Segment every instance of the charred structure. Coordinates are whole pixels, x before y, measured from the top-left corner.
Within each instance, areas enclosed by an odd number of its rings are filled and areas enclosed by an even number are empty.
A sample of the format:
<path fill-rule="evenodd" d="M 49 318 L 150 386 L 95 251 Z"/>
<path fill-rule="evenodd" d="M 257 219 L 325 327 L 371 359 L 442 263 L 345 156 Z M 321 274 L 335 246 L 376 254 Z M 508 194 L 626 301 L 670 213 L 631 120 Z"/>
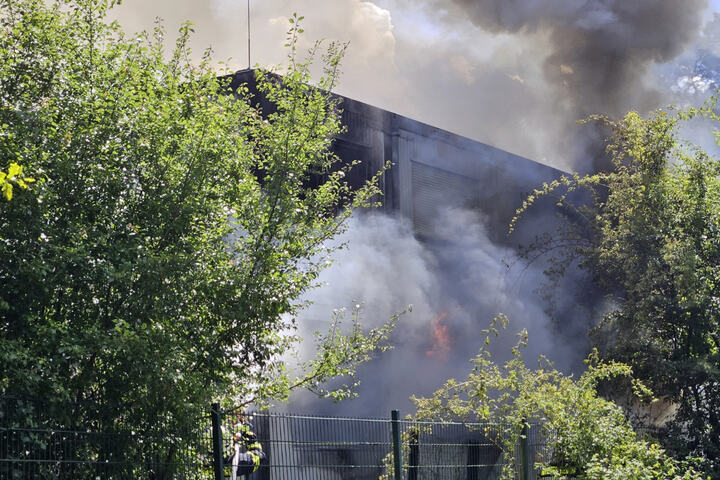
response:
<path fill-rule="evenodd" d="M 333 265 L 323 271 L 318 281 L 323 287 L 309 291 L 305 298 L 309 305 L 296 318 L 300 336 L 311 340 L 315 331 L 325 331 L 334 310 L 362 304 L 362 322 L 367 327 L 377 326 L 411 304 L 413 309 L 390 339 L 395 348 L 362 366 L 357 373 L 358 398 L 337 404 L 300 394 L 294 396 L 292 410 L 347 416 L 384 416 L 390 409 L 411 410 L 410 395 L 429 395 L 447 379 L 467 374 L 468 360 L 478 352 L 480 332 L 499 313 L 507 314 L 512 323 L 506 334 L 492 345 L 498 362 L 503 360 L 515 342 L 515 333 L 526 328 L 532 340 L 526 354 L 529 359 L 547 353 L 560 369 L 573 370 L 581 366 L 587 340 L 586 324 L 572 319 L 590 317 L 560 313 L 571 320 L 558 329 L 545 309 L 546 304 L 538 290 L 545 280 L 541 261 L 528 266 L 517 260 L 517 247 L 532 242 L 538 233 L 550 230 L 557 221 L 555 201 L 548 197 L 537 203 L 510 236 L 507 226 L 529 193 L 561 175 L 562 171 L 353 99 L 340 97 L 345 132 L 337 136 L 332 147 L 342 163 L 359 161 L 346 178 L 350 184 L 360 186 L 390 161 L 392 166 L 384 172 L 380 184 L 383 195 L 381 209 L 351 217 L 346 232 L 337 241 L 349 247 L 336 252 Z M 242 70 L 232 76 L 230 88 L 235 89 L 244 84 L 266 114 L 274 109 L 256 88 L 254 70 Z M 316 354 L 309 341 L 300 355 L 307 359 Z M 583 289 L 583 285 L 571 278 L 569 289 Z"/>
<path fill-rule="evenodd" d="M 342 122 L 347 131 L 336 138 L 333 149 L 342 162 L 361 161 L 351 172 L 348 180 L 351 185 L 361 185 L 379 171 L 388 160 L 392 162 L 392 168 L 385 172 L 381 181 L 384 212 L 390 214 L 399 214 L 411 220 L 416 235 L 427 240 L 442 240 L 443 234 L 435 229 L 434 221 L 440 207 L 468 208 L 482 213 L 486 220 L 486 224 L 491 240 L 504 244 L 508 242 L 507 233 L 509 223 L 527 195 L 542 184 L 560 176 L 564 172 L 508 152 L 431 126 L 353 99 L 341 97 Z M 233 90 L 246 83 L 255 100 L 268 110 L 272 107 L 256 92 L 254 70 L 241 70 L 234 74 L 230 85 Z"/>

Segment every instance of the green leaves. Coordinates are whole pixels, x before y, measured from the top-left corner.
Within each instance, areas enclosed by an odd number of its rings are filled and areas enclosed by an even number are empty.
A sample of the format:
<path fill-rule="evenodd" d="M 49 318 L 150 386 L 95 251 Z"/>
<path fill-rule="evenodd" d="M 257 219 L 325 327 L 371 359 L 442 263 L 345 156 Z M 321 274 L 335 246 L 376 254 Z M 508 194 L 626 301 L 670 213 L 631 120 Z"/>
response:
<path fill-rule="evenodd" d="M 146 433 L 171 428 L 194 428 L 193 421 L 213 399 L 228 405 L 287 396 L 274 379 L 286 351 L 296 347 L 293 316 L 302 305 L 298 298 L 313 285 L 332 252 L 325 247 L 355 207 L 368 206 L 378 193 L 375 180 L 352 192 L 328 147 L 341 129 L 337 100 L 330 96 L 343 49 L 333 46 L 327 51 L 326 76 L 313 86 L 309 72 L 319 47 L 306 59 L 295 57 L 301 17 L 293 17 L 289 65 L 284 76 L 258 70 L 257 87 L 275 106 L 274 112 L 262 112 L 249 97 L 246 86 L 230 92 L 230 79 L 211 69 L 208 55 L 195 65 L 186 44 L 193 28 L 183 25 L 173 52 L 165 56 L 162 27 L 129 39 L 118 25 L 103 20 L 111 2 L 94 0 L 47 2 L 19 0 L 0 3 L 0 159 L 3 195 L 12 202 L 0 201 L 0 365 L 0 392 L 49 398 L 48 416 L 72 409 L 68 427 L 110 429 L 130 426 Z M 384 348 L 385 329 L 363 333 L 358 329 L 351 335 L 328 338 L 328 358 L 295 376 L 314 380 L 290 383 L 322 390 L 322 381 L 338 374 L 348 374 L 375 349 Z M 39 179 L 23 196 L 16 193 L 32 181 L 24 171 Z"/>
<path fill-rule="evenodd" d="M 718 120 L 710 104 L 706 109 L 681 111 L 675 116 L 659 111 L 646 118 L 630 111 L 620 122 L 598 117 L 613 132 L 607 148 L 613 169 L 592 175 L 566 177 L 537 191 L 523 207 L 524 211 L 541 196 L 558 195 L 565 216 L 561 229 L 545 244 L 540 243 L 528 250 L 528 258 L 553 248 L 564 247 L 553 271 L 556 277 L 563 274 L 569 265 L 576 263 L 587 271 L 600 291 L 608 295 L 615 306 L 591 333 L 604 358 L 626 362 L 659 396 L 678 407 L 660 437 L 677 456 L 693 455 L 704 458 L 706 471 L 717 477 L 720 466 L 711 459 L 719 457 L 720 422 L 713 412 L 720 403 L 718 341 L 720 326 L 718 275 L 720 271 L 720 162 L 700 149 L 679 139 L 680 123 L 702 114 L 713 120 Z M 576 191 L 588 193 L 583 201 L 569 200 Z"/>
<path fill-rule="evenodd" d="M 400 316 L 411 310 L 411 306 L 405 311 L 395 315 L 384 325 L 366 332 L 362 330 L 361 319 L 362 306 L 358 304 L 351 309 L 351 321 L 348 329 L 343 323 L 346 315 L 346 309 L 338 309 L 333 312 L 332 320 L 326 332 L 315 332 L 314 349 L 317 353 L 309 360 L 296 359 L 297 367 L 288 369 L 284 363 L 276 363 L 268 370 L 262 398 L 286 401 L 293 390 L 300 388 L 306 389 L 322 397 L 329 398 L 337 402 L 349 398 L 355 397 L 355 387 L 358 385 L 354 378 L 357 367 L 372 358 L 375 354 L 392 349 L 389 338 Z M 329 382 L 331 387 L 326 387 Z"/>
<path fill-rule="evenodd" d="M 8 201 L 12 200 L 13 194 L 13 185 L 16 185 L 22 189 L 27 189 L 28 185 L 26 184 L 35 182 L 35 179 L 30 177 L 23 177 L 22 174 L 23 167 L 14 162 L 9 165 L 7 172 L 0 171 L 0 189 L 3 195 L 6 199 Z"/>
<path fill-rule="evenodd" d="M 415 421 L 439 421 L 448 420 L 490 423 L 493 427 L 484 429 L 483 434 L 503 451 L 502 479 L 515 479 L 514 453 L 527 422 L 539 424 L 547 454 L 544 458 L 535 460 L 534 468 L 547 477 L 557 479 L 644 479 L 702 479 L 689 463 L 673 460 L 659 445 L 644 440 L 634 432 L 622 409 L 599 395 L 597 390 L 600 383 L 615 379 L 632 379 L 632 369 L 625 364 L 600 361 L 596 351 L 588 357 L 588 368 L 577 380 L 557 370 L 545 359 L 540 358 L 538 369 L 526 367 L 521 352 L 528 339 L 523 333 L 512 351 L 511 359 L 502 364 L 494 364 L 486 346 L 472 359 L 473 369 L 464 381 L 449 380 L 429 398 L 413 398 L 417 408 Z M 495 319 L 488 332 L 498 334 L 498 323 L 506 325 L 507 319 Z M 635 382 L 644 397 L 650 392 Z M 641 396 L 637 401 L 645 401 Z"/>

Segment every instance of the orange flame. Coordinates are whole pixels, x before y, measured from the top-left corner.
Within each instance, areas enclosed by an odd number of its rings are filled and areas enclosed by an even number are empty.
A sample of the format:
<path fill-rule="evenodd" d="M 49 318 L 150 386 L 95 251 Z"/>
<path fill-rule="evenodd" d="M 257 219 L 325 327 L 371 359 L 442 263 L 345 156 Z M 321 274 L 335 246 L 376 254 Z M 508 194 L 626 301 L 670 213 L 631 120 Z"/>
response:
<path fill-rule="evenodd" d="M 431 323 L 432 331 L 432 339 L 431 348 L 425 352 L 427 357 L 438 359 L 445 362 L 451 349 L 452 343 L 448 328 L 443 322 L 447 319 L 449 312 L 444 312 L 434 318 Z"/>

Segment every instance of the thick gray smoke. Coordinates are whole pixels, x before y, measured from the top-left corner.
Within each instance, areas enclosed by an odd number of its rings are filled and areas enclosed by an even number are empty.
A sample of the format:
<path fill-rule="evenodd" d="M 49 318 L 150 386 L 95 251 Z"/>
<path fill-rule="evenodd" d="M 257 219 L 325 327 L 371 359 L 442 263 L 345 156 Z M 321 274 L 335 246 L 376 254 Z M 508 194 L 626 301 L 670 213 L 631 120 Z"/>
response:
<path fill-rule="evenodd" d="M 301 52 L 319 37 L 350 42 L 339 93 L 562 169 L 591 171 L 606 133 L 587 126 L 577 126 L 575 122 L 592 114 L 621 115 L 632 108 L 644 112 L 678 102 L 668 86 L 657 74 L 656 67 L 675 63 L 677 54 L 698 49 L 694 41 L 709 18 L 705 0 L 334 0 L 330 3 L 311 0 L 252 0 L 253 63 L 271 67 L 286 58 L 283 46 L 288 16 L 294 11 L 306 16 Z M 231 57 L 230 68 L 246 68 L 246 3 L 229 0 L 153 0 L 127 0 L 113 13 L 130 31 L 151 27 L 155 15 L 165 19 L 171 36 L 181 20 L 196 21 L 193 49 L 198 53 L 211 44 L 220 60 Z"/>
<path fill-rule="evenodd" d="M 702 102 L 687 95 L 712 92 L 706 71 L 716 69 L 715 86 L 720 84 L 720 49 L 709 25 L 703 35 L 701 25 L 707 19 L 707 0 L 334 0 L 328 3 L 310 0 L 252 0 L 253 65 L 272 66 L 285 59 L 284 42 L 288 16 L 294 11 L 306 17 L 302 51 L 320 37 L 350 42 L 339 93 L 559 168 L 586 172 L 602 166 L 602 141 L 607 133 L 575 122 L 595 113 L 619 117 L 632 108 L 644 112 L 673 103 Z M 320 279 L 327 284 L 311 293 L 313 304 L 298 320 L 305 338 L 326 327 L 334 309 L 363 302 L 365 324 L 376 326 L 411 303 L 415 309 L 402 320 L 393 339 L 396 347 L 362 369 L 360 398 L 340 405 L 335 413 L 379 415 L 394 407 L 407 411 L 409 394 L 428 394 L 447 378 L 464 376 L 482 338 L 478 332 L 500 311 L 511 317 L 510 333 L 528 327 L 532 343 L 527 358 L 548 352 L 561 368 L 572 369 L 583 354 L 588 315 L 566 318 L 560 332 L 544 312 L 545 303 L 535 291 L 545 282 L 541 265 L 524 266 L 513 262 L 513 250 L 492 243 L 482 218 L 467 210 L 451 209 L 438 216 L 437 230 L 446 233 L 446 242 L 420 243 L 405 220 L 378 215 L 357 215 L 341 240 L 350 242 Z M 246 3 L 230 0 L 127 0 L 113 13 L 130 31 L 151 28 L 154 16 L 164 17 L 171 35 L 182 20 L 196 21 L 193 49 L 198 53 L 211 44 L 219 59 L 231 58 L 231 68 L 246 68 Z M 300 397 L 291 409 L 319 410 L 330 406 Z M 699 47 L 715 55 L 698 67 L 694 60 Z M 572 280 L 562 287 L 561 299 L 572 304 Z M 511 334 L 494 345 L 498 354 L 506 351 L 513 338 Z M 684 57 L 691 68 L 676 73 L 675 64 Z M 575 305 L 560 305 L 560 310 L 571 311 Z"/>
<path fill-rule="evenodd" d="M 703 10 L 706 6 L 706 0 L 579 0 L 560 2 L 552 0 L 455 0 L 477 25 L 492 32 L 528 33 L 547 32 L 551 41 L 549 54 L 544 61 L 544 74 L 562 92 L 558 96 L 572 108 L 584 113 L 597 113 L 622 114 L 631 105 L 650 107 L 656 105 L 660 93 L 645 85 L 643 78 L 652 62 L 667 62 L 682 52 L 684 48 L 698 34 Z"/>
<path fill-rule="evenodd" d="M 707 0 L 575 0 L 559 2 L 554 0 L 454 0 L 455 4 L 480 28 L 496 34 L 504 33 L 523 36 L 529 40 L 539 36 L 547 39 L 548 52 L 542 63 L 543 74 L 551 89 L 558 108 L 562 110 L 567 121 L 573 122 L 594 114 L 604 114 L 616 117 L 631 109 L 646 111 L 664 106 L 670 97 L 650 81 L 648 75 L 651 65 L 668 62 L 678 55 L 698 36 Z M 587 160 L 597 161 L 597 152 L 601 145 L 592 129 L 571 129 L 568 133 L 575 138 L 569 146 L 577 155 L 577 165 L 582 171 L 599 165 L 588 165 Z M 449 11 L 448 20 L 457 21 L 462 17 L 458 12 Z"/>
<path fill-rule="evenodd" d="M 565 337 L 554 335 L 540 298 L 533 293 L 543 279 L 540 266 L 534 265 L 527 269 L 519 263 L 512 268 L 513 252 L 489 241 L 482 217 L 471 211 L 453 208 L 438 216 L 436 227 L 446 237 L 435 243 L 421 243 L 413 235 L 411 227 L 404 219 L 378 214 L 359 214 L 351 219 L 348 230 L 339 241 L 348 242 L 348 247 L 337 254 L 335 263 L 320 276 L 323 286 L 313 291 L 308 298 L 314 303 L 300 315 L 298 324 L 304 337 L 311 337 L 313 331 L 326 329 L 333 309 L 363 302 L 363 322 L 367 327 L 379 325 L 411 303 L 414 309 L 402 318 L 392 339 L 395 349 L 385 353 L 362 368 L 358 376 L 361 381 L 358 398 L 335 405 L 304 395 L 294 398 L 292 410 L 375 416 L 385 414 L 395 407 L 408 412 L 410 395 L 429 395 L 447 379 L 465 377 L 470 367 L 468 361 L 479 349 L 484 338 L 480 330 L 487 327 L 494 316 L 502 311 L 511 318 L 510 328 L 491 346 L 498 359 L 507 358 L 516 333 L 525 327 L 529 331 L 531 340 L 527 355 L 530 365 L 539 354 L 549 354 L 563 368 L 572 368 L 582 354 L 577 344 L 565 344 Z M 308 343 L 304 357 L 314 354 Z"/>

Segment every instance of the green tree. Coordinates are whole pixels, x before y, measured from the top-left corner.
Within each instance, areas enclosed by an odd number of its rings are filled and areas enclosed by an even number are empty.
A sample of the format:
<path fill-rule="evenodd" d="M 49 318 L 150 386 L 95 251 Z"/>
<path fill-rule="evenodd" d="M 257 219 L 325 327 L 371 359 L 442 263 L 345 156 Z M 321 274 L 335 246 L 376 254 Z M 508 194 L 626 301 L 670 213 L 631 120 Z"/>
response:
<path fill-rule="evenodd" d="M 600 361 L 596 352 L 588 357 L 586 370 L 577 380 L 560 372 L 542 357 L 537 369 L 527 367 L 521 353 L 528 340 L 526 331 L 520 332 L 510 360 L 500 365 L 493 361 L 487 347 L 492 336 L 499 333 L 498 323 L 504 327 L 508 321 L 500 315 L 485 332 L 485 345 L 472 360 L 472 371 L 465 380 L 449 380 L 429 398 L 414 398 L 417 409 L 414 419 L 420 421 L 458 421 L 487 423 L 483 434 L 498 446 L 502 453 L 502 479 L 516 479 L 515 450 L 528 423 L 538 423 L 545 443 L 545 458 L 532 466 L 547 478 L 593 480 L 698 479 L 703 478 L 685 462 L 676 461 L 657 444 L 644 440 L 637 435 L 620 407 L 598 395 L 598 385 L 610 379 L 623 378 L 642 399 L 651 393 L 640 383 L 633 380 L 631 367 L 621 363 Z"/>
<path fill-rule="evenodd" d="M 258 71 L 259 90 L 274 106 L 272 113 L 260 111 L 244 87 L 231 93 L 228 78 L 211 68 L 210 52 L 193 65 L 186 42 L 192 31 L 190 24 L 183 26 L 173 52 L 164 52 L 165 33 L 159 24 L 153 32 L 130 37 L 104 17 L 115 1 L 95 0 L 40 2 L 33 0 L 1 0 L 0 5 L 0 168 L 10 169 L 6 180 L 17 181 L 16 162 L 38 180 L 33 187 L 0 206 L 0 392 L 44 400 L 42 415 L 74 429 L 133 429 L 143 435 L 192 427 L 211 400 L 221 400 L 226 406 L 286 397 L 290 388 L 304 386 L 339 399 L 350 392 L 346 389 L 322 392 L 322 381 L 339 374 L 353 374 L 354 366 L 383 344 L 392 325 L 363 334 L 355 321 L 351 333 L 320 337 L 319 356 L 294 374 L 281 361 L 294 344 L 294 315 L 302 306 L 298 297 L 313 286 L 319 271 L 329 262 L 328 240 L 340 232 L 352 209 L 375 204 L 376 180 L 353 192 L 344 181 L 345 169 L 328 149 L 341 128 L 338 102 L 331 96 L 344 46 L 331 43 L 323 53 L 324 77 L 311 85 L 310 64 L 321 53 L 319 44 L 302 60 L 296 52 L 300 18 L 293 17 L 288 35 L 289 60 L 282 77 Z"/>
<path fill-rule="evenodd" d="M 612 307 L 591 334 L 604 358 L 626 362 L 657 394 L 675 405 L 678 410 L 660 437 L 679 457 L 689 454 L 704 458 L 707 472 L 720 477 L 720 415 L 720 192 L 720 163 L 699 148 L 681 141 L 678 134 L 679 124 L 701 113 L 718 120 L 710 106 L 701 111 L 691 110 L 672 116 L 666 113 L 655 113 L 645 120 L 633 111 L 618 123 L 601 118 L 614 132 L 607 150 L 612 162 L 612 170 L 585 176 L 565 177 L 539 190 L 526 202 L 525 209 L 540 196 L 556 194 L 565 218 L 563 229 L 548 242 L 542 241 L 532 247 L 536 254 L 559 244 L 565 246 L 564 255 L 556 260 L 554 275 L 561 275 L 572 262 L 576 262 L 591 275 L 594 282 L 612 301 Z M 577 201 L 579 191 L 586 192 L 583 200 Z"/>

